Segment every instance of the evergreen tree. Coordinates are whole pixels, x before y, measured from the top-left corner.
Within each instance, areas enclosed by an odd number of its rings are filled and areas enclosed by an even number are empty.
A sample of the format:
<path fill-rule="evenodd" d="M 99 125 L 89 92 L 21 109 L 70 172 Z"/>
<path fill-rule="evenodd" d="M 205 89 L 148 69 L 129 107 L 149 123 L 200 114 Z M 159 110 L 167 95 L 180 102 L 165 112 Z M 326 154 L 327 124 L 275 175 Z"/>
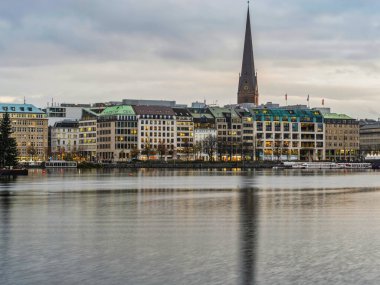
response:
<path fill-rule="evenodd" d="M 11 137 L 12 131 L 11 123 L 10 118 L 8 113 L 5 113 L 2 120 L 1 119 L 0 130 L 0 167 L 10 166 L 14 166 L 17 165 L 17 158 L 18 154 L 17 149 L 17 144 L 15 139 Z"/>

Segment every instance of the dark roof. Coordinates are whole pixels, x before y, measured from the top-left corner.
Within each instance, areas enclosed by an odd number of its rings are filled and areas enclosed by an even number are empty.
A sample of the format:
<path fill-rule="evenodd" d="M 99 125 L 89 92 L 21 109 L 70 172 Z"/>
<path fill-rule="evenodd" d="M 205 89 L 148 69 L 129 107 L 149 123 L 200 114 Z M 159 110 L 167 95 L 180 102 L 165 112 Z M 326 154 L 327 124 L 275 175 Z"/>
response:
<path fill-rule="evenodd" d="M 133 110 L 134 108 L 136 114 L 139 115 L 168 115 L 175 116 L 175 113 L 172 108 L 164 106 L 151 106 L 141 105 L 140 105 L 133 106 Z"/>
<path fill-rule="evenodd" d="M 78 128 L 79 124 L 78 121 L 67 120 L 63 120 L 63 121 L 56 122 L 54 125 L 54 128 Z"/>
<path fill-rule="evenodd" d="M 173 110 L 177 117 L 178 116 L 191 116 L 191 113 L 185 108 L 173 108 Z"/>

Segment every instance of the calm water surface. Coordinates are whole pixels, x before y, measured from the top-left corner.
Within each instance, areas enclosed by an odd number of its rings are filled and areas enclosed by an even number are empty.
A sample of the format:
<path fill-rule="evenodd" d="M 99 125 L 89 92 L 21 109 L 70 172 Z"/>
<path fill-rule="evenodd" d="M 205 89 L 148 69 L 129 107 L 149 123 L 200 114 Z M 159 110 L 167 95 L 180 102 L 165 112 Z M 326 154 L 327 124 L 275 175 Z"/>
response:
<path fill-rule="evenodd" d="M 267 170 L 246 172 L 234 171 L 174 171 L 170 170 L 54 171 L 45 173 L 35 170 L 27 177 L 21 177 L 11 181 L 0 181 L 0 284 L 185 284 L 380 284 L 380 172 L 368 171 L 351 172 L 343 171 Z"/>

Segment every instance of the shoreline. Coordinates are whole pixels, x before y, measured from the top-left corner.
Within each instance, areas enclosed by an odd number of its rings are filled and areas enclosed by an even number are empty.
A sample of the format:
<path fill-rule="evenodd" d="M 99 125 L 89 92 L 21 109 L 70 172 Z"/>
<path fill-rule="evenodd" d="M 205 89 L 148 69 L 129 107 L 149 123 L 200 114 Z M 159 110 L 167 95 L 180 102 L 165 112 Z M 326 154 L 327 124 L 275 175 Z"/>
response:
<path fill-rule="evenodd" d="M 78 164 L 78 169 L 92 169 L 96 168 L 111 169 L 118 169 L 122 168 L 131 169 L 150 168 L 165 169 L 223 169 L 227 168 L 230 169 L 234 168 L 245 169 L 267 169 L 272 168 L 279 165 L 279 163 L 269 162 L 137 162 L 133 163 L 122 163 L 100 164 L 92 163 Z"/>

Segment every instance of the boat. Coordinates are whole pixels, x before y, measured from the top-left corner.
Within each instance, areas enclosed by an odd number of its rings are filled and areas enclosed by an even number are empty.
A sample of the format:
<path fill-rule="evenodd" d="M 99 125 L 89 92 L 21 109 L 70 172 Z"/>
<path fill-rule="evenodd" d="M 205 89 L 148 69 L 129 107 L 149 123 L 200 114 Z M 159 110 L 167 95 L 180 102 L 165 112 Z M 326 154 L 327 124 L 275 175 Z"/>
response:
<path fill-rule="evenodd" d="M 338 164 L 333 162 L 309 162 L 307 163 L 301 164 L 305 166 L 305 169 L 338 169 L 343 167 Z"/>
<path fill-rule="evenodd" d="M 75 161 L 67 161 L 57 160 L 53 160 L 51 161 L 47 161 L 43 162 L 42 166 L 45 168 L 77 168 L 77 162 Z"/>
<path fill-rule="evenodd" d="M 371 163 L 345 163 L 325 162 L 309 162 L 300 164 L 295 164 L 291 167 L 297 169 L 369 169 L 373 166 L 372 165 Z"/>
<path fill-rule="evenodd" d="M 370 163 L 338 163 L 342 168 L 349 169 L 368 169 L 372 168 L 372 164 Z"/>

